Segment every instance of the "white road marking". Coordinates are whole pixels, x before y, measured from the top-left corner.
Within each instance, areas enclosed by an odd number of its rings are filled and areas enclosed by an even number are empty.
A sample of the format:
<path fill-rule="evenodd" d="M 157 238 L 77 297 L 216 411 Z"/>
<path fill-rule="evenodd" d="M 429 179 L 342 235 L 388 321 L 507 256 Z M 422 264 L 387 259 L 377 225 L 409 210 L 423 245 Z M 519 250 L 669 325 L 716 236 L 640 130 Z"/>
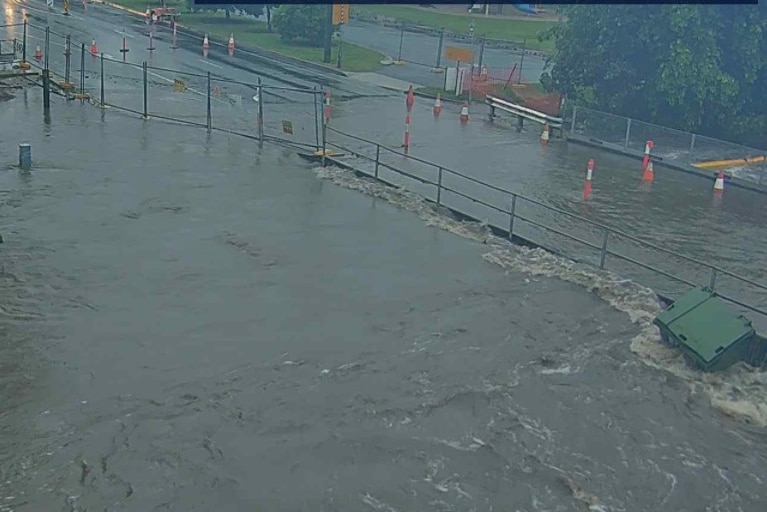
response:
<path fill-rule="evenodd" d="M 214 67 L 218 68 L 222 68 L 222 66 L 215 64 L 207 60 L 203 59 L 197 59 L 201 62 Z"/>

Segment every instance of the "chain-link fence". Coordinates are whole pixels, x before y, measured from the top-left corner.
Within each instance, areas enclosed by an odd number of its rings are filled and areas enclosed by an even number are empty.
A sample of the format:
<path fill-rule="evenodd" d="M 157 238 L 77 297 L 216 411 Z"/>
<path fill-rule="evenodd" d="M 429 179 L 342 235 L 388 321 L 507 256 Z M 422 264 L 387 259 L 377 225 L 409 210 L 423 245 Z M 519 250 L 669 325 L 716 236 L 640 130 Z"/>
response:
<path fill-rule="evenodd" d="M 653 141 L 654 145 L 651 153 L 662 158 L 664 162 L 680 167 L 703 170 L 710 169 L 722 169 L 730 175 L 762 185 L 767 185 L 767 150 L 761 150 L 633 119 L 583 107 L 574 107 L 570 113 L 568 131 L 571 136 L 578 135 L 623 149 L 643 153 L 647 141 Z"/>
<path fill-rule="evenodd" d="M 22 43 L 13 45 L 15 62 L 21 63 L 26 59 L 33 70 L 48 71 L 51 92 L 70 98 L 88 101 L 103 108 L 123 111 L 147 118 L 161 119 L 233 133 L 264 141 L 275 141 L 313 151 L 321 149 L 322 90 L 318 88 L 283 87 L 263 84 L 261 78 L 252 83 L 234 80 L 211 73 L 195 73 L 155 66 L 145 61 L 141 63 L 128 62 L 124 51 L 120 58 L 100 52 L 94 41 L 83 42 L 45 27 L 24 23 Z"/>

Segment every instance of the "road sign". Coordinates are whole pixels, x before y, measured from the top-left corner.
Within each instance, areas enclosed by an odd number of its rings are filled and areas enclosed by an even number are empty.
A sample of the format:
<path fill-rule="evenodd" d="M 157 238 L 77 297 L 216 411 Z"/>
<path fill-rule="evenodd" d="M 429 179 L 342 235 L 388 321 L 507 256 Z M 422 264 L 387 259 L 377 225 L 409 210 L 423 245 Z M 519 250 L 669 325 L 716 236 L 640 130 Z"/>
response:
<path fill-rule="evenodd" d="M 283 120 L 282 123 L 283 132 L 290 135 L 293 135 L 293 126 L 291 121 Z"/>
<path fill-rule="evenodd" d="M 184 82 L 184 81 L 178 79 L 174 79 L 173 89 L 177 92 L 183 92 L 186 90 L 186 86 Z"/>
<path fill-rule="evenodd" d="M 465 63 L 472 63 L 474 58 L 473 51 L 470 49 L 460 47 L 450 46 L 446 46 L 444 54 L 446 60 L 459 61 Z"/>
<path fill-rule="evenodd" d="M 349 22 L 350 4 L 333 4 L 332 19 L 332 24 L 335 25 L 345 24 Z"/>

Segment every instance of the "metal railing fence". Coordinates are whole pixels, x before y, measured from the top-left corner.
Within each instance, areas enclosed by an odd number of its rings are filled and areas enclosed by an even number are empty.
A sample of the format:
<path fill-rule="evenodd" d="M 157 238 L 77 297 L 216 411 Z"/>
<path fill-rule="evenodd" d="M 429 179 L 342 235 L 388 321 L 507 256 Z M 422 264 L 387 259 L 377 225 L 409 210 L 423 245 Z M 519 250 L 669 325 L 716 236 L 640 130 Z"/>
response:
<path fill-rule="evenodd" d="M 630 118 L 575 105 L 569 113 L 568 126 L 568 134 L 589 137 L 626 149 L 642 153 L 647 141 L 651 139 L 654 143 L 652 154 L 662 157 L 663 161 L 685 167 L 702 161 L 740 159 L 767 155 L 767 151 L 741 145 Z M 760 184 L 767 184 L 767 159 L 756 165 L 732 165 L 737 177 Z"/>
<path fill-rule="evenodd" d="M 461 172 L 403 153 L 400 148 L 390 148 L 382 144 L 327 126 L 323 135 L 323 150 L 334 148 L 355 158 L 354 170 L 378 181 L 397 186 L 404 186 L 439 207 L 447 208 L 460 215 L 473 219 L 484 219 L 489 226 L 514 241 L 529 242 L 577 261 L 591 263 L 600 269 L 612 270 L 619 275 L 628 276 L 635 275 L 644 284 L 662 290 L 669 281 L 683 286 L 670 287 L 671 295 L 680 293 L 689 287 L 706 286 L 715 291 L 719 297 L 743 309 L 760 315 L 767 321 L 767 285 L 718 266 L 680 254 L 616 229 L 512 191 L 490 184 Z M 692 275 L 680 275 L 679 271 L 660 268 L 647 257 L 647 253 L 654 253 L 657 261 L 675 260 L 686 266 L 700 270 Z M 562 245 L 548 234 L 571 242 Z M 657 277 L 653 282 L 647 283 L 648 273 Z M 592 255 L 587 255 L 576 247 L 589 251 Z M 329 140 L 334 134 L 338 140 Z"/>

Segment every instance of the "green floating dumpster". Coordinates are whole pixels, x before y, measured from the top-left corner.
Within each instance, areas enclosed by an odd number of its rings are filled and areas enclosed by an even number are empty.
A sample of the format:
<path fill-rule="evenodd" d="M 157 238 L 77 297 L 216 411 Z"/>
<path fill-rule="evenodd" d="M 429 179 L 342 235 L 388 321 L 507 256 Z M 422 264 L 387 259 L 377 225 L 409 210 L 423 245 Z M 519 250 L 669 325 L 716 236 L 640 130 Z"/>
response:
<path fill-rule="evenodd" d="M 679 348 L 684 352 L 686 358 L 702 370 L 708 372 L 720 371 L 745 358 L 755 332 L 749 319 L 735 312 L 709 289 L 702 287 L 691 290 L 680 298 L 654 319 L 654 324 L 659 327 L 663 341 Z"/>

